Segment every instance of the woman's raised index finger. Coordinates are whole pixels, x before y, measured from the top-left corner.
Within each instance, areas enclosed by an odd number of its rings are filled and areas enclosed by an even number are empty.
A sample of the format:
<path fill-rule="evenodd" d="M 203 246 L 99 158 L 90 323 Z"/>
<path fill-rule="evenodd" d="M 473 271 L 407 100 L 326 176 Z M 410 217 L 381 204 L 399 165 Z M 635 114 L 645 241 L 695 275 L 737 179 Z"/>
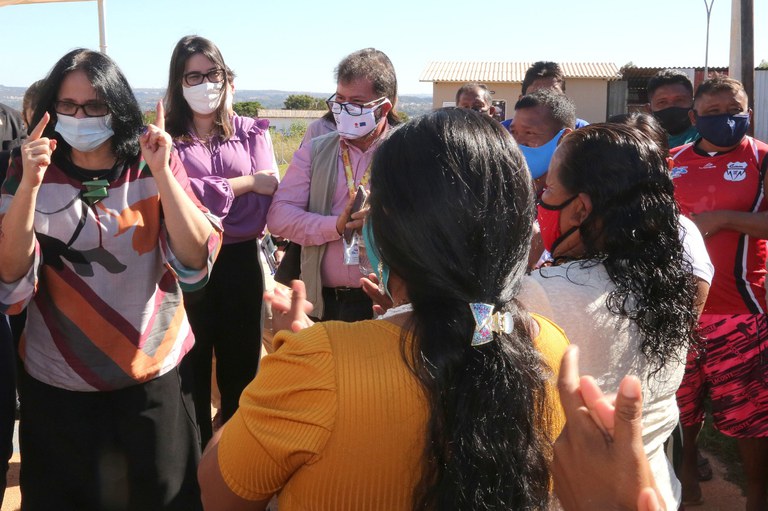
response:
<path fill-rule="evenodd" d="M 35 141 L 40 139 L 50 119 L 50 115 L 47 111 L 45 113 L 38 123 L 29 135 L 28 138 L 29 141 Z"/>
<path fill-rule="evenodd" d="M 165 117 L 164 108 L 162 100 L 157 102 L 156 112 L 156 116 L 154 124 L 156 126 L 160 129 L 164 131 L 165 121 Z"/>

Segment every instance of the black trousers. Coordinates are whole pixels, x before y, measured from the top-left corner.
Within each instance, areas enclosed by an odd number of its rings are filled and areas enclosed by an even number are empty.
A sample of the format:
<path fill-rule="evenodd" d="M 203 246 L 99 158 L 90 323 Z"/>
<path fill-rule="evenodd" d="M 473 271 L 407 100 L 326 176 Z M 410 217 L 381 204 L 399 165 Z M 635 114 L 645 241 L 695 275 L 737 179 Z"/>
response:
<path fill-rule="evenodd" d="M 191 394 L 186 388 L 180 370 L 177 368 L 158 378 L 120 390 L 99 392 L 76 392 L 49 386 L 24 373 L 21 379 L 23 395 L 20 424 L 22 510 L 27 511 L 194 511 L 202 509 L 196 475 L 200 452 Z"/>
<path fill-rule="evenodd" d="M 15 419 L 16 389 L 16 359 L 12 336 L 7 316 L 0 314 L 0 506 L 2 505 L 7 479 L 8 462 L 13 453 L 13 432 Z"/>
<path fill-rule="evenodd" d="M 361 288 L 332 288 L 324 287 L 322 291 L 324 306 L 322 321 L 337 320 L 351 322 L 369 319 L 373 319 L 372 301 Z"/>
<path fill-rule="evenodd" d="M 237 409 L 242 390 L 252 381 L 258 368 L 261 349 L 261 314 L 264 288 L 258 241 L 253 241 L 224 245 L 215 263 L 208 284 L 199 291 L 184 294 L 185 306 L 195 338 L 195 345 L 182 363 L 192 365 L 194 380 L 193 394 L 201 440 L 201 448 L 205 446 L 212 436 L 211 415 L 211 381 L 212 355 L 215 350 L 217 382 L 221 396 L 221 413 L 224 421 L 228 420 Z"/>

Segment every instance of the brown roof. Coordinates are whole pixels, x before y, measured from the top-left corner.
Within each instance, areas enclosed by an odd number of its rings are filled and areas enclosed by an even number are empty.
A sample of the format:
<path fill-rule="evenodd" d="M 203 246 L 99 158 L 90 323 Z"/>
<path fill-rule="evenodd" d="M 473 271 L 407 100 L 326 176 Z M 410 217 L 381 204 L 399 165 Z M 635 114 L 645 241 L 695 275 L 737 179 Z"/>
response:
<path fill-rule="evenodd" d="M 534 63 L 530 62 L 489 62 L 433 61 L 427 65 L 420 78 L 422 82 L 491 82 L 522 83 L 526 70 Z M 581 78 L 615 80 L 620 78 L 619 69 L 614 63 L 606 62 L 565 62 L 559 64 L 566 78 Z"/>

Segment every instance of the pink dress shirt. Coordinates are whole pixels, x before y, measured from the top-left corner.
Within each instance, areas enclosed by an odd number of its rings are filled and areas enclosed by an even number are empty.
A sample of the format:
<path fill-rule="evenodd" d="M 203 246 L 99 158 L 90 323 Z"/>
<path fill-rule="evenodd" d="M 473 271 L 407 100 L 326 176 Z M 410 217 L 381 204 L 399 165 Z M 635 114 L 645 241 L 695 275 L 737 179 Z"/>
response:
<path fill-rule="evenodd" d="M 358 265 L 345 265 L 343 257 L 343 243 L 336 229 L 337 218 L 344 210 L 349 200 L 349 192 L 340 150 L 338 157 L 337 185 L 330 216 L 307 212 L 309 200 L 311 168 L 311 152 L 312 142 L 305 144 L 294 153 L 292 161 L 274 196 L 267 217 L 268 227 L 271 233 L 291 240 L 303 246 L 309 246 L 327 244 L 321 266 L 321 278 L 323 287 L 360 287 L 361 274 Z M 371 161 L 381 136 L 364 152 L 348 143 L 350 161 L 355 181 L 355 189 L 359 185 Z"/>

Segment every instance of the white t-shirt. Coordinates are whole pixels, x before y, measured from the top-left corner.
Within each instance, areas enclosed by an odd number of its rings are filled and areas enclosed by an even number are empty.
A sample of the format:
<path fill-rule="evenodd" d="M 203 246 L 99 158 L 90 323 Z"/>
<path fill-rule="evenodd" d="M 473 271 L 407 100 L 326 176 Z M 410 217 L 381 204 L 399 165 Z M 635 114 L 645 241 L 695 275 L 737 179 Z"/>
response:
<path fill-rule="evenodd" d="M 697 226 L 689 219 L 681 215 L 679 218 L 679 235 L 684 247 L 685 253 L 692 266 L 692 274 L 710 284 L 711 284 L 714 274 L 714 267 L 707 252 L 703 238 Z"/>
<path fill-rule="evenodd" d="M 616 393 L 623 377 L 630 374 L 636 375 L 641 381 L 643 390 L 643 443 L 658 487 L 666 503 L 667 509 L 678 509 L 680 502 L 680 485 L 665 455 L 663 444 L 678 423 L 678 410 L 675 395 L 683 376 L 686 352 L 680 353 L 677 360 L 669 360 L 665 368 L 651 377 L 649 364 L 640 350 L 641 336 L 635 322 L 607 310 L 606 300 L 610 291 L 615 287 L 602 264 L 598 263 L 589 267 L 582 267 L 582 262 L 576 261 L 555 266 L 541 268 L 525 279 L 518 300 L 528 309 L 551 319 L 564 330 L 571 343 L 580 346 L 579 368 L 581 373 L 593 376 L 605 393 Z"/>

